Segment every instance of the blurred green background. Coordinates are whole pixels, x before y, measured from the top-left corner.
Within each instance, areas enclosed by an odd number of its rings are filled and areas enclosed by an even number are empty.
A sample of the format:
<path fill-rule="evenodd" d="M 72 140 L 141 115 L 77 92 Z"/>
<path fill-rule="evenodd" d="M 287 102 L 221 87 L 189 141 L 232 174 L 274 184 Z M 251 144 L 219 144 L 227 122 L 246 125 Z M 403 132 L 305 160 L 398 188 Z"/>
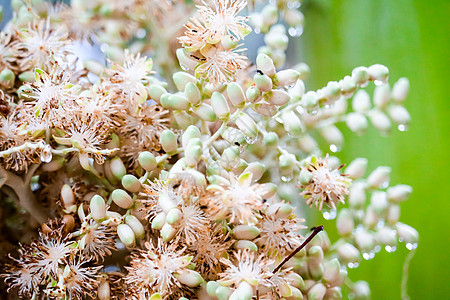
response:
<path fill-rule="evenodd" d="M 401 76 L 410 79 L 411 89 L 405 105 L 413 118 L 408 132 L 395 131 L 387 137 L 382 137 L 373 129 L 359 138 L 341 126 L 346 137 L 342 152 L 337 155 L 345 163 L 357 157 L 368 157 L 370 172 L 378 165 L 392 166 L 391 185 L 402 183 L 411 185 L 414 189 L 412 197 L 402 205 L 401 221 L 416 228 L 420 234 L 420 243 L 410 266 L 408 292 L 411 299 L 448 299 L 450 292 L 448 280 L 450 276 L 450 266 L 448 257 L 449 235 L 449 160 L 448 132 L 450 115 L 448 105 L 449 75 L 450 68 L 449 41 L 450 0 L 421 1 L 405 0 L 310 0 L 304 2 L 301 9 L 305 16 L 305 31 L 299 42 L 300 56 L 312 68 L 311 76 L 307 83 L 308 90 L 323 87 L 330 80 L 338 80 L 349 74 L 354 67 L 380 63 L 389 67 L 391 85 Z M 372 299 L 400 299 L 400 285 L 404 260 L 408 252 L 402 243 L 395 253 L 380 252 L 373 260 L 363 262 L 358 269 L 350 270 L 349 275 L 353 280 L 362 279 L 369 282 L 372 292 Z"/>

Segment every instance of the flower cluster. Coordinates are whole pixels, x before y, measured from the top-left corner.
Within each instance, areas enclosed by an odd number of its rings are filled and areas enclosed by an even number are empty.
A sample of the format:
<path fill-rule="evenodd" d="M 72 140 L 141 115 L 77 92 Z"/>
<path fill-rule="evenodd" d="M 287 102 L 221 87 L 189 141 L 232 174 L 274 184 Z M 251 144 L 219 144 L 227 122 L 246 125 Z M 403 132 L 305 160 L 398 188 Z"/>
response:
<path fill-rule="evenodd" d="M 293 37 L 301 35 L 303 19 L 297 1 L 284 1 L 250 8 L 250 17 L 243 14 L 247 5 L 246 0 L 178 1 L 73 1 L 71 6 L 37 1 L 12 1 L 14 16 L 0 36 L 0 198 L 5 199 L 0 208 L 0 241 L 5 258 L 1 274 L 12 297 L 38 299 L 218 299 L 343 299 L 341 288 L 345 281 L 356 299 L 367 299 L 371 293 L 366 282 L 350 282 L 347 270 L 372 257 L 383 247 L 390 253 L 403 241 L 411 251 L 418 245 L 418 234 L 413 228 L 399 221 L 400 203 L 408 198 L 412 190 L 408 185 L 389 186 L 389 167 L 379 167 L 364 179 L 367 161 L 359 157 L 346 167 L 327 152 L 338 152 L 343 146 L 343 135 L 335 124 L 344 122 L 351 131 L 362 134 L 371 122 L 383 135 L 390 131 L 394 122 L 401 131 L 408 129 L 409 115 L 403 105 L 410 86 L 406 78 L 399 79 L 391 89 L 388 84 L 389 70 L 383 66 L 358 67 L 340 81 L 332 81 L 317 91 L 307 91 L 304 82 L 310 69 L 303 62 L 285 70 L 288 34 Z M 326 220 L 337 216 L 336 225 L 340 240 L 332 244 L 326 232 L 309 234 L 304 225 L 314 211 L 308 205 L 322 211 Z M 265 45 L 260 47 L 253 67 L 240 46 L 252 29 L 255 34 L 265 34 Z M 363 88 L 375 83 L 373 100 Z"/>

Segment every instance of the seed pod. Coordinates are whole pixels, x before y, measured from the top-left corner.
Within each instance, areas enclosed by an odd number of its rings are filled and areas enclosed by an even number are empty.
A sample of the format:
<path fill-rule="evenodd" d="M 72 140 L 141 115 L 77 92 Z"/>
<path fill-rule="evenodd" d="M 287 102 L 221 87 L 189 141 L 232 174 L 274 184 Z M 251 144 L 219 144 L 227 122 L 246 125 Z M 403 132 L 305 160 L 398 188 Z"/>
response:
<path fill-rule="evenodd" d="M 91 198 L 90 203 L 90 210 L 92 217 L 96 220 L 100 220 L 105 218 L 106 216 L 106 205 L 104 200 L 103 197 L 99 196 L 100 195 L 96 195 Z"/>
<path fill-rule="evenodd" d="M 135 243 L 135 236 L 134 232 L 129 225 L 125 224 L 119 224 L 117 227 L 117 233 L 121 242 L 126 246 L 129 247 L 133 247 Z"/>
<path fill-rule="evenodd" d="M 145 230 L 142 224 L 135 216 L 131 215 L 127 215 L 125 218 L 125 222 L 133 231 L 137 239 L 141 239 L 145 237 Z"/>
<path fill-rule="evenodd" d="M 138 160 L 141 167 L 145 170 L 149 172 L 155 169 L 157 165 L 157 162 L 154 155 L 151 152 L 145 151 L 139 154 Z"/>
<path fill-rule="evenodd" d="M 132 193 L 136 193 L 140 190 L 141 186 L 141 184 L 139 180 L 133 175 L 127 174 L 122 179 L 122 184 L 125 189 Z"/>
<path fill-rule="evenodd" d="M 125 191 L 121 189 L 116 189 L 111 193 L 111 197 L 115 204 L 116 204 L 120 207 L 126 209 L 130 208 L 133 204 L 133 200 L 129 194 Z"/>

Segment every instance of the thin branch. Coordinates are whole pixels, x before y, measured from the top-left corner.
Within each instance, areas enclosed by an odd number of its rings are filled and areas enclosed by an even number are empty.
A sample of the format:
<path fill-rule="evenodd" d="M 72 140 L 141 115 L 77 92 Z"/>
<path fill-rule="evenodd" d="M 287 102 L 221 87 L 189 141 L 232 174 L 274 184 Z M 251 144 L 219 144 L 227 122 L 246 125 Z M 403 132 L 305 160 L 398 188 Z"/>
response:
<path fill-rule="evenodd" d="M 314 230 L 312 234 L 297 248 L 289 255 L 274 269 L 272 273 L 274 274 L 281 269 L 282 266 L 288 261 L 296 254 L 306 246 L 317 234 L 324 229 L 322 224 L 319 226 L 313 228 Z"/>

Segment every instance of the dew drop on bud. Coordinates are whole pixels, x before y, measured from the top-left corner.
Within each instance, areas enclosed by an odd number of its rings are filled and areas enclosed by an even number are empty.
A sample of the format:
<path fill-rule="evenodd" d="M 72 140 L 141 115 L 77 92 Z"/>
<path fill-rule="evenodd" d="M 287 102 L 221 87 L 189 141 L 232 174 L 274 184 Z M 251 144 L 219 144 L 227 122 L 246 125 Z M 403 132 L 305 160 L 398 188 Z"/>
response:
<path fill-rule="evenodd" d="M 399 124 L 401 125 L 398 125 L 398 130 L 402 132 L 407 131 L 409 129 L 408 125 L 403 124 Z"/>
<path fill-rule="evenodd" d="M 416 243 L 406 243 L 406 248 L 409 250 L 413 250 L 417 248 L 418 244 Z"/>
<path fill-rule="evenodd" d="M 245 141 L 249 144 L 254 144 L 256 142 L 257 138 L 258 137 L 252 138 L 254 137 L 250 137 L 245 135 L 244 137 Z"/>
<path fill-rule="evenodd" d="M 328 208 L 323 208 L 322 210 L 322 214 L 324 218 L 324 219 L 328 220 L 332 220 L 336 218 L 337 214 L 336 210 L 331 208 L 327 209 Z"/>
<path fill-rule="evenodd" d="M 330 150 L 334 153 L 339 152 L 341 149 L 342 148 L 334 144 L 331 144 L 329 148 L 330 148 Z"/>
<path fill-rule="evenodd" d="M 395 252 L 397 249 L 397 247 L 396 246 L 392 246 L 386 245 L 385 248 L 385 250 L 389 253 Z"/>

